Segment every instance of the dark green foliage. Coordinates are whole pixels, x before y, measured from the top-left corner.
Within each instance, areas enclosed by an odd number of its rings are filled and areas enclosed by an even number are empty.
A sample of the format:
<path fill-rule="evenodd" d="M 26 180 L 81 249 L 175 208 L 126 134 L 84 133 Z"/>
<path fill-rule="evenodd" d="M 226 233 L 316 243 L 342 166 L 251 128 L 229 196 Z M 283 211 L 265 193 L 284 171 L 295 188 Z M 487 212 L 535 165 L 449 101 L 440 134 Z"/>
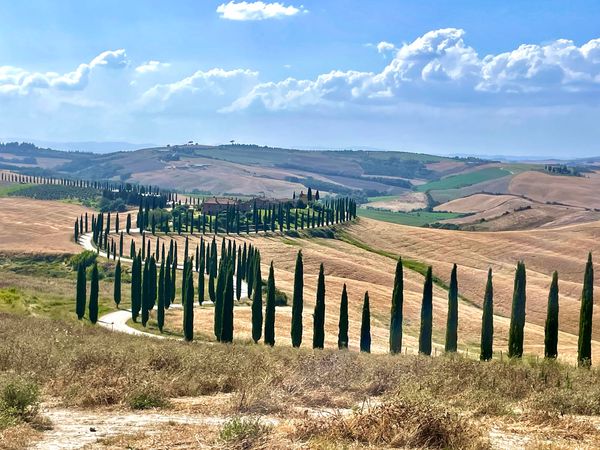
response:
<path fill-rule="evenodd" d="M 119 307 L 119 305 L 121 301 L 121 263 L 119 258 L 115 269 L 114 282 L 114 295 L 113 295 L 116 306 Z"/>
<path fill-rule="evenodd" d="M 360 351 L 363 352 L 370 353 L 371 347 L 370 315 L 369 295 L 367 290 L 365 293 L 362 312 L 361 330 L 360 339 Z"/>
<path fill-rule="evenodd" d="M 165 305 L 165 262 L 164 259 L 161 263 L 158 280 L 158 300 L 157 319 L 158 327 L 161 333 L 162 333 L 164 325 Z"/>
<path fill-rule="evenodd" d="M 344 284 L 342 293 L 341 298 L 339 319 L 338 328 L 338 349 L 347 349 L 349 341 L 348 332 L 349 325 L 348 310 L 348 300 L 346 284 Z"/>
<path fill-rule="evenodd" d="M 89 312 L 89 319 L 92 324 L 96 324 L 98 317 L 98 307 L 99 285 L 99 276 L 97 263 L 94 263 L 92 268 L 91 279 L 90 291 Z"/>
<path fill-rule="evenodd" d="M 433 297 L 432 288 L 432 267 L 429 265 L 427 272 L 424 285 L 421 312 L 421 321 L 419 337 L 419 353 L 427 355 L 431 355 L 432 345 L 432 301 Z"/>
<path fill-rule="evenodd" d="M 325 320 L 325 286 L 324 267 L 321 262 L 319 273 L 316 296 L 316 300 L 313 317 L 314 318 L 313 333 L 313 348 L 324 348 L 324 342 L 325 334 L 324 330 Z"/>
<path fill-rule="evenodd" d="M 150 289 L 149 285 L 150 281 L 149 270 L 149 259 L 146 259 L 144 265 L 143 269 L 142 288 L 141 313 L 141 317 L 142 325 L 145 327 L 149 318 L 150 302 Z"/>
<path fill-rule="evenodd" d="M 391 309 L 390 332 L 389 344 L 390 348 L 390 353 L 395 354 L 401 352 L 402 346 L 403 304 L 403 271 L 402 260 L 400 257 L 397 262 L 395 275 Z"/>
<path fill-rule="evenodd" d="M 183 296 L 183 328 L 185 340 L 189 342 L 193 340 L 194 318 L 194 290 L 192 264 L 191 259 L 184 262 L 185 269 L 182 278 L 185 278 L 184 286 L 185 292 Z"/>
<path fill-rule="evenodd" d="M 265 320 L 264 341 L 266 345 L 275 346 L 275 284 L 273 262 L 271 261 L 267 286 L 265 316 Z"/>
<path fill-rule="evenodd" d="M 79 264 L 77 271 L 77 277 L 76 300 L 76 311 L 77 317 L 81 320 L 84 316 L 85 312 L 86 300 L 86 272 L 84 264 Z"/>
<path fill-rule="evenodd" d="M 450 285 L 448 291 L 448 309 L 446 333 L 445 352 L 456 352 L 457 350 L 458 313 L 458 291 L 457 270 L 457 266 L 455 263 L 451 272 Z"/>
<path fill-rule="evenodd" d="M 558 324 L 559 302 L 558 279 L 558 274 L 555 270 L 553 274 L 549 293 L 547 311 L 547 316 L 545 326 L 545 358 L 556 358 L 558 353 L 557 349 L 558 339 Z"/>
<path fill-rule="evenodd" d="M 141 307 L 141 276 L 142 278 L 141 271 L 142 268 L 141 263 L 141 257 L 139 253 L 133 259 L 132 270 L 131 291 L 132 319 L 135 323 L 139 315 Z"/>
<path fill-rule="evenodd" d="M 588 260 L 586 265 L 584 279 L 581 303 L 579 327 L 578 350 L 578 365 L 581 367 L 591 367 L 591 349 L 592 329 L 593 307 L 593 289 L 594 275 L 591 251 L 588 256 Z"/>
<path fill-rule="evenodd" d="M 205 300 L 205 288 L 204 281 L 205 283 L 204 266 L 204 256 L 201 256 L 200 259 L 198 282 L 198 301 L 199 305 L 202 305 Z"/>
<path fill-rule="evenodd" d="M 488 271 L 488 275 L 483 304 L 482 327 L 481 333 L 480 360 L 485 361 L 491 360 L 493 355 L 493 336 L 494 332 L 493 319 L 493 293 L 492 270 L 491 267 Z"/>
<path fill-rule="evenodd" d="M 214 325 L 214 334 L 218 341 L 221 341 L 222 321 L 222 312 L 224 296 L 224 292 L 226 284 L 226 269 L 225 264 L 220 264 L 218 271 L 217 283 L 216 288 L 216 295 L 214 305 L 215 310 Z"/>
<path fill-rule="evenodd" d="M 237 259 L 237 267 L 235 279 L 236 281 L 235 289 L 236 293 L 236 299 L 239 301 L 241 298 L 242 278 L 241 271 L 242 263 L 241 259 L 242 259 L 240 254 Z"/>
<path fill-rule="evenodd" d="M 526 296 L 526 270 L 523 262 L 518 262 L 515 275 L 514 288 L 509 334 L 508 355 L 511 358 L 521 358 L 523 353 L 523 346 L 525 318 Z"/>
<path fill-rule="evenodd" d="M 255 343 L 260 340 L 262 333 L 263 319 L 262 306 L 262 283 L 260 263 L 260 255 L 256 253 L 254 266 L 255 274 L 253 278 L 255 283 L 255 288 L 252 295 L 252 305 L 251 309 L 252 313 L 252 337 Z"/>
<path fill-rule="evenodd" d="M 221 342 L 229 343 L 233 341 L 234 321 L 234 295 L 233 272 L 230 264 L 227 265 L 226 274 L 225 289 L 224 293 L 222 313 L 222 321 Z"/>
<path fill-rule="evenodd" d="M 294 289 L 292 305 L 291 332 L 291 338 L 293 347 L 300 347 L 302 340 L 302 336 L 303 326 L 302 322 L 303 304 L 303 262 L 301 250 L 299 250 L 297 255 L 294 278 Z"/>

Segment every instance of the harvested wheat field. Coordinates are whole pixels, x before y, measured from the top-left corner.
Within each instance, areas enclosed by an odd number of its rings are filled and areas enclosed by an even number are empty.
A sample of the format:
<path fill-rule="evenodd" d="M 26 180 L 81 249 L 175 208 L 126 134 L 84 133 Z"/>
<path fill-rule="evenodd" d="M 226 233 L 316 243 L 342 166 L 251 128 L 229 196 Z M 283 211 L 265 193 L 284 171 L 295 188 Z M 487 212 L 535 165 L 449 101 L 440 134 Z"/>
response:
<path fill-rule="evenodd" d="M 550 276 L 553 270 L 559 270 L 561 299 L 559 357 L 566 361 L 573 361 L 576 354 L 579 311 L 579 298 L 584 265 L 588 250 L 599 250 L 600 227 L 597 223 L 551 230 L 485 233 L 472 233 L 401 226 L 362 218 L 357 223 L 339 227 L 338 234 L 344 239 L 282 237 L 278 234 L 267 235 L 231 236 L 238 244 L 248 242 L 260 249 L 262 257 L 262 275 L 266 280 L 269 261 L 274 260 L 276 285 L 291 297 L 296 254 L 301 248 L 304 256 L 305 290 L 304 343 L 309 346 L 312 341 L 312 312 L 314 305 L 319 264 L 324 263 L 326 278 L 326 346 L 333 349 L 337 344 L 338 309 L 343 283 L 348 286 L 351 348 L 358 349 L 361 310 L 364 292 L 369 291 L 371 303 L 371 314 L 374 352 L 386 352 L 388 347 L 389 312 L 395 265 L 394 254 L 434 266 L 434 275 L 448 283 L 452 262 L 458 263 L 460 294 L 464 297 L 460 304 L 459 345 L 478 355 L 481 321 L 481 305 L 488 266 L 494 270 L 495 306 L 495 350 L 506 350 L 515 264 L 518 259 L 524 259 L 528 269 L 528 295 L 525 351 L 532 354 L 543 355 L 545 314 Z M 404 340 L 408 352 L 416 352 L 420 317 L 423 275 L 405 267 Z M 447 290 L 434 284 L 434 342 L 438 349 L 443 348 L 447 308 Z M 290 308 L 278 308 L 276 324 L 277 344 L 289 345 Z M 236 310 L 236 337 L 250 339 L 250 312 L 240 308 Z M 207 308 L 195 317 L 199 333 L 212 334 L 212 309 Z M 172 310 L 168 322 L 178 333 L 181 329 L 180 311 Z M 190 241 L 190 254 L 194 251 L 200 237 L 192 237 Z M 600 357 L 600 348 L 594 342 L 594 355 Z M 177 237 L 178 245 L 182 250 L 185 238 Z M 599 339 L 600 331 L 596 329 L 593 337 Z M 151 248 L 155 249 L 155 240 L 151 238 Z"/>
<path fill-rule="evenodd" d="M 13 197 L 15 198 L 0 198 L 0 252 L 29 253 L 62 253 L 67 252 L 76 253 L 82 249 L 73 241 L 73 226 L 75 218 L 86 212 L 92 213 L 92 211 L 81 206 L 55 201 L 47 201 Z"/>

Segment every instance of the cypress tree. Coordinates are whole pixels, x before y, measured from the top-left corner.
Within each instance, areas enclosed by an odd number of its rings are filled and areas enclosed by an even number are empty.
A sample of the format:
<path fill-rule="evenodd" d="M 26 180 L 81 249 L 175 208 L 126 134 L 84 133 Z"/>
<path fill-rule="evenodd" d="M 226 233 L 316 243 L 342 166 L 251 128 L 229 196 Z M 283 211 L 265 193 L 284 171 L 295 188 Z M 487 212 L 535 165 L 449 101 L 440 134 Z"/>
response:
<path fill-rule="evenodd" d="M 146 259 L 144 263 L 142 279 L 142 291 L 141 302 L 141 317 L 142 325 L 145 327 L 149 318 L 150 300 L 150 289 L 149 285 L 150 281 L 149 272 L 149 259 Z"/>
<path fill-rule="evenodd" d="M 95 261 L 92 269 L 91 280 L 90 292 L 89 313 L 89 318 L 91 323 L 94 324 L 97 322 L 98 316 L 98 307 L 99 285 L 99 276 L 97 264 Z"/>
<path fill-rule="evenodd" d="M 524 262 L 519 262 L 516 269 L 511 317 L 509 332 L 508 355 L 511 359 L 512 357 L 521 358 L 523 353 L 523 341 L 524 337 L 523 333 L 525 322 L 526 290 L 526 274 Z"/>
<path fill-rule="evenodd" d="M 445 352 L 456 352 L 457 350 L 458 313 L 458 292 L 457 269 L 457 265 L 454 263 L 451 274 L 449 290 L 448 291 L 448 309 L 446 333 Z"/>
<path fill-rule="evenodd" d="M 432 345 L 432 299 L 433 295 L 432 290 L 432 267 L 429 266 L 425 280 L 423 293 L 421 313 L 421 321 L 419 339 L 419 353 L 427 355 L 431 355 Z"/>
<path fill-rule="evenodd" d="M 349 341 L 348 332 L 349 325 L 348 310 L 348 299 L 346 285 L 344 283 L 341 298 L 340 309 L 338 329 L 338 349 L 347 349 Z"/>
<path fill-rule="evenodd" d="M 116 266 L 115 270 L 114 283 L 114 301 L 117 307 L 118 308 L 121 301 L 121 266 L 120 259 L 119 259 Z"/>
<path fill-rule="evenodd" d="M 85 312 L 86 300 L 86 269 L 84 263 L 79 263 L 78 267 L 77 278 L 76 301 L 76 311 L 77 317 L 81 320 L 84 316 Z"/>
<path fill-rule="evenodd" d="M 241 271 L 242 264 L 241 263 L 241 257 L 238 256 L 237 263 L 237 267 L 235 279 L 236 279 L 236 299 L 239 301 L 241 298 L 242 278 Z"/>
<path fill-rule="evenodd" d="M 158 280 L 158 298 L 157 321 L 158 327 L 161 333 L 162 333 L 164 325 L 165 305 L 165 261 L 161 259 L 161 263 Z"/>
<path fill-rule="evenodd" d="M 255 254 L 256 261 L 254 265 L 255 271 L 254 280 L 255 284 L 252 297 L 252 305 L 251 309 L 252 317 L 252 338 L 256 344 L 260 339 L 262 334 L 263 319 L 262 306 L 262 282 L 260 260 L 260 254 Z"/>
<path fill-rule="evenodd" d="M 131 293 L 132 315 L 132 320 L 136 322 L 140 312 L 141 304 L 141 258 L 139 254 L 133 258 L 132 270 Z"/>
<path fill-rule="evenodd" d="M 324 330 L 325 320 L 325 281 L 323 264 L 321 263 L 320 267 L 317 287 L 316 300 L 313 317 L 314 318 L 313 335 L 313 348 L 324 348 L 324 340 L 325 334 Z"/>
<path fill-rule="evenodd" d="M 365 293 L 362 314 L 361 328 L 360 341 L 360 351 L 363 352 L 370 353 L 371 347 L 370 315 L 369 295 L 367 290 Z"/>
<path fill-rule="evenodd" d="M 234 297 L 233 274 L 232 269 L 230 264 L 227 264 L 225 286 L 222 313 L 222 319 L 221 342 L 229 343 L 233 341 L 234 319 Z"/>
<path fill-rule="evenodd" d="M 299 250 L 297 256 L 295 268 L 293 301 L 292 306 L 291 331 L 291 338 L 293 347 L 300 347 L 302 340 L 302 336 L 303 326 L 302 322 L 303 306 L 303 262 L 301 250 Z"/>
<path fill-rule="evenodd" d="M 553 274 L 549 293 L 547 311 L 547 316 L 545 326 L 545 357 L 555 359 L 558 353 L 557 347 L 558 342 L 559 302 L 558 273 L 555 271 Z"/>
<path fill-rule="evenodd" d="M 493 336 L 494 332 L 493 321 L 493 292 L 492 271 L 491 267 L 488 272 L 487 282 L 485 292 L 483 306 L 482 322 L 480 354 L 480 361 L 486 361 L 491 360 L 493 355 Z"/>
<path fill-rule="evenodd" d="M 223 299 L 225 284 L 225 265 L 221 264 L 219 267 L 218 277 L 217 278 L 216 295 L 214 305 L 215 310 L 214 323 L 214 333 L 218 341 L 221 341 L 222 321 L 222 317 Z"/>
<path fill-rule="evenodd" d="M 191 261 L 189 261 L 184 262 L 185 270 L 184 269 L 186 279 L 184 284 L 185 288 L 185 292 L 183 304 L 184 312 L 183 316 L 184 328 L 184 339 L 189 342 L 193 340 L 194 316 L 194 289 L 192 272 L 191 267 Z"/>
<path fill-rule="evenodd" d="M 275 284 L 273 262 L 271 261 L 267 286 L 265 316 L 265 320 L 264 341 L 266 345 L 275 346 Z"/>
<path fill-rule="evenodd" d="M 588 260 L 586 264 L 581 303 L 579 329 L 578 348 L 578 365 L 581 367 L 591 367 L 591 349 L 592 329 L 593 307 L 593 285 L 594 277 L 591 251 L 588 256 Z"/>
<path fill-rule="evenodd" d="M 200 257 L 200 261 L 198 273 L 199 273 L 198 280 L 198 302 L 200 306 L 204 303 L 205 299 L 205 287 L 204 283 L 205 279 L 204 272 L 204 258 L 203 253 Z"/>
<path fill-rule="evenodd" d="M 402 343 L 403 306 L 403 271 L 402 260 L 400 257 L 397 262 L 395 275 L 391 309 L 390 332 L 389 345 L 391 354 L 401 353 Z"/>
<path fill-rule="evenodd" d="M 170 301 L 171 295 L 170 296 L 171 288 L 171 253 L 169 252 L 166 259 L 165 263 L 164 286 L 164 295 L 165 309 L 169 309 L 170 305 Z"/>

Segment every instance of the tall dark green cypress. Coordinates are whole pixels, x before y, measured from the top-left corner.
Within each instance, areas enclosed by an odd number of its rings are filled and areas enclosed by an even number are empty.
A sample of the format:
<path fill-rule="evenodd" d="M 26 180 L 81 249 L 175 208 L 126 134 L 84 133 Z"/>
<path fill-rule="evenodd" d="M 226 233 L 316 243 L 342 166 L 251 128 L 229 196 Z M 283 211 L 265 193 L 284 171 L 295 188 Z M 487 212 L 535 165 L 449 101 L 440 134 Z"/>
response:
<path fill-rule="evenodd" d="M 99 285 L 99 276 L 97 264 L 95 261 L 92 268 L 91 281 L 90 291 L 89 312 L 89 319 L 92 324 L 96 324 L 98 317 L 98 307 Z"/>
<path fill-rule="evenodd" d="M 321 263 L 319 272 L 316 296 L 316 301 L 313 316 L 314 320 L 313 329 L 313 349 L 320 349 L 324 348 L 324 342 L 325 334 L 324 330 L 325 320 L 325 286 L 324 267 L 322 263 Z"/>
<path fill-rule="evenodd" d="M 237 268 L 235 278 L 236 286 L 235 284 L 236 290 L 235 288 L 236 294 L 236 298 L 239 302 L 241 298 L 242 278 L 241 269 L 242 265 L 241 260 L 241 255 L 239 255 L 237 259 Z"/>
<path fill-rule="evenodd" d="M 346 284 L 344 284 L 341 296 L 340 310 L 338 328 L 338 349 L 347 349 L 349 341 L 348 332 L 349 327 L 348 306 L 348 300 Z"/>
<path fill-rule="evenodd" d="M 260 259 L 260 255 L 256 253 L 255 258 L 256 260 L 254 265 L 255 271 L 254 280 L 255 284 L 252 296 L 252 305 L 251 309 L 252 317 L 252 337 L 255 343 L 259 341 L 262 335 L 263 317 L 262 306 L 263 308 L 262 299 L 262 283 Z"/>
<path fill-rule="evenodd" d="M 400 353 L 402 348 L 402 336 L 403 314 L 403 269 L 402 260 L 400 257 L 397 262 L 394 283 L 392 299 L 389 343 L 390 353 L 395 354 Z"/>
<path fill-rule="evenodd" d="M 193 277 L 192 264 L 190 260 L 183 263 L 186 267 L 185 274 L 186 280 L 184 284 L 186 292 L 184 296 L 185 300 L 183 305 L 184 311 L 183 317 L 184 325 L 184 339 L 189 342 L 193 340 L 194 324 L 194 290 Z"/>
<path fill-rule="evenodd" d="M 493 336 L 494 332 L 493 317 L 493 290 L 492 269 L 490 268 L 488 272 L 487 282 L 485 292 L 483 305 L 482 324 L 481 334 L 480 357 L 480 361 L 488 361 L 492 359 L 493 353 Z"/>
<path fill-rule="evenodd" d="M 509 332 L 508 355 L 511 358 L 521 358 L 523 354 L 523 347 L 525 318 L 526 296 L 526 272 L 524 262 L 518 262 L 515 276 L 511 318 Z"/>
<path fill-rule="evenodd" d="M 133 258 L 131 281 L 131 293 L 132 315 L 132 320 L 136 322 L 140 312 L 141 306 L 141 258 L 139 254 Z"/>
<path fill-rule="evenodd" d="M 223 299 L 222 318 L 221 342 L 229 343 L 233 341 L 234 323 L 234 296 L 233 273 L 231 266 L 231 264 L 227 264 L 226 273 L 225 287 Z"/>
<path fill-rule="evenodd" d="M 427 355 L 431 355 L 432 345 L 432 302 L 433 298 L 432 285 L 432 267 L 429 265 L 424 284 L 421 313 L 421 321 L 419 339 L 419 353 Z"/>
<path fill-rule="evenodd" d="M 218 272 L 214 306 L 215 315 L 214 318 L 214 334 L 218 341 L 221 341 L 222 321 L 222 316 L 223 300 L 225 285 L 225 279 L 226 275 L 225 270 L 225 264 L 220 264 L 219 267 Z"/>
<path fill-rule="evenodd" d="M 451 274 L 449 290 L 448 291 L 448 310 L 446 331 L 445 352 L 457 352 L 458 313 L 458 292 L 457 269 L 457 265 L 454 263 Z"/>
<path fill-rule="evenodd" d="M 579 328 L 578 349 L 578 365 L 581 367 L 590 367 L 592 362 L 591 357 L 592 322 L 593 314 L 593 289 L 594 275 L 591 251 L 588 256 L 588 260 L 586 265 L 584 279 L 581 301 Z"/>
<path fill-rule="evenodd" d="M 113 294 L 114 301 L 117 307 L 118 308 L 121 301 L 121 263 L 119 258 L 115 269 L 114 282 L 114 296 Z"/>
<path fill-rule="evenodd" d="M 360 339 L 360 351 L 363 352 L 370 353 L 371 347 L 370 315 L 370 308 L 368 291 L 365 293 L 362 312 L 361 330 Z"/>
<path fill-rule="evenodd" d="M 146 326 L 149 318 L 150 302 L 150 287 L 149 264 L 149 258 L 147 258 L 144 263 L 142 279 L 141 312 L 141 321 L 143 326 Z"/>
<path fill-rule="evenodd" d="M 77 316 L 80 320 L 84 317 L 85 313 L 86 301 L 86 269 L 84 263 L 79 263 L 78 266 L 77 278 L 76 301 L 76 312 Z"/>
<path fill-rule="evenodd" d="M 158 298 L 157 321 L 158 327 L 161 333 L 162 333 L 164 325 L 165 307 L 165 261 L 161 259 L 161 263 L 158 280 Z"/>
<path fill-rule="evenodd" d="M 204 263 L 204 255 L 203 252 L 200 256 L 200 260 L 198 274 L 199 272 L 198 281 L 198 302 L 201 306 L 205 300 L 205 286 Z"/>
<path fill-rule="evenodd" d="M 559 314 L 559 297 L 558 274 L 555 270 L 553 274 L 549 293 L 547 309 L 547 316 L 545 324 L 545 357 L 548 358 L 553 359 L 557 358 L 558 353 L 557 344 L 558 346 Z"/>
<path fill-rule="evenodd" d="M 302 340 L 303 325 L 302 321 L 303 307 L 303 288 L 304 284 L 303 275 L 303 262 L 301 249 L 299 250 L 297 255 L 294 278 L 294 287 L 292 308 L 291 329 L 291 338 L 293 347 L 300 347 Z"/>
<path fill-rule="evenodd" d="M 267 286 L 265 316 L 265 322 L 264 341 L 266 345 L 275 346 L 275 283 L 273 262 L 271 261 Z"/>

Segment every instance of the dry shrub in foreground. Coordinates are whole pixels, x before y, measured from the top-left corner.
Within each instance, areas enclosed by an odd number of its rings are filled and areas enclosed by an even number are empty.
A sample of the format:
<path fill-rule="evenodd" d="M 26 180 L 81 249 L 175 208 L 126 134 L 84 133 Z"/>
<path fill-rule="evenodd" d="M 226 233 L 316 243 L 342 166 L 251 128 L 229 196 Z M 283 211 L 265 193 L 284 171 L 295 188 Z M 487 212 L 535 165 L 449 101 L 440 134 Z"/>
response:
<path fill-rule="evenodd" d="M 391 401 L 347 417 L 337 414 L 328 419 L 307 419 L 298 425 L 296 433 L 297 438 L 304 440 L 318 439 L 333 442 L 356 442 L 367 445 L 416 448 L 484 449 L 489 448 L 488 442 L 476 428 L 470 425 L 468 421 L 447 409 L 423 400 L 397 398 Z"/>

